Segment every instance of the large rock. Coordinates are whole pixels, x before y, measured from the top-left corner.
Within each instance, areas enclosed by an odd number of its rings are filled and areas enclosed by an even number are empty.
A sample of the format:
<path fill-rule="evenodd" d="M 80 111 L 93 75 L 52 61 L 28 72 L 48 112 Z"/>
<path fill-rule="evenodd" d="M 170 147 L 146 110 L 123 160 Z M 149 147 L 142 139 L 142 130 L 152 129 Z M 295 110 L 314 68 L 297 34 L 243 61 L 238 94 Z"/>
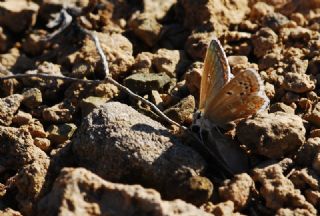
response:
<path fill-rule="evenodd" d="M 38 215 L 45 215 L 49 216 L 62 215 L 108 215 L 129 216 L 137 215 L 164 216 L 177 215 L 182 216 L 201 215 L 205 216 L 210 214 L 203 211 L 190 204 L 180 200 L 168 201 L 163 201 L 158 192 L 152 189 L 145 189 L 139 185 L 126 185 L 113 183 L 105 181 L 96 175 L 82 168 L 72 169 L 74 168 L 64 168 L 56 180 L 52 190 L 39 204 L 39 208 Z"/>
<path fill-rule="evenodd" d="M 280 158 L 287 154 L 291 153 L 299 148 L 305 141 L 305 135 L 306 131 L 304 127 L 302 119 L 299 116 L 282 112 L 275 112 L 277 113 L 263 114 L 258 115 L 254 118 L 244 120 L 238 124 L 237 129 L 237 135 L 241 143 L 245 145 L 253 152 L 257 154 L 276 159 L 276 158 Z"/>
<path fill-rule="evenodd" d="M 137 183 L 157 189 L 168 198 L 181 198 L 188 199 L 186 196 L 197 199 L 194 195 L 205 190 L 208 198 L 212 189 L 212 185 L 205 183 L 208 187 L 205 189 L 193 185 L 189 178 L 194 178 L 201 174 L 206 165 L 202 157 L 189 147 L 182 144 L 164 127 L 159 123 L 139 113 L 135 110 L 128 106 L 117 102 L 110 102 L 96 109 L 84 119 L 81 126 L 77 132 L 73 144 L 73 151 L 80 165 L 92 170 L 100 176 L 111 181 Z M 205 177 L 203 182 L 207 182 Z M 190 202 L 195 201 L 191 199 Z"/>

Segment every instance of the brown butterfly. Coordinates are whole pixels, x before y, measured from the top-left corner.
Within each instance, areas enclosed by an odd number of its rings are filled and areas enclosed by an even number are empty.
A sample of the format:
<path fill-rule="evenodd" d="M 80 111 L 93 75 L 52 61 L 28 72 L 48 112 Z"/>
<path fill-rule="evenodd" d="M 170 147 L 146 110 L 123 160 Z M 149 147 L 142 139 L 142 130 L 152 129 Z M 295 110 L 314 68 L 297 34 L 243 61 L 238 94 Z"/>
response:
<path fill-rule="evenodd" d="M 218 128 L 234 120 L 247 117 L 265 109 L 269 105 L 269 100 L 265 93 L 263 82 L 256 70 L 250 68 L 240 72 L 234 76 L 230 73 L 230 67 L 225 53 L 218 39 L 214 38 L 211 42 L 207 50 L 202 77 L 200 90 L 199 111 L 195 114 L 194 125 L 200 127 L 200 133 L 201 141 L 214 158 L 226 170 L 232 174 L 243 171 L 247 157 L 235 143 L 227 139 L 220 133 Z M 203 137 L 203 131 L 207 131 L 207 137 Z"/>

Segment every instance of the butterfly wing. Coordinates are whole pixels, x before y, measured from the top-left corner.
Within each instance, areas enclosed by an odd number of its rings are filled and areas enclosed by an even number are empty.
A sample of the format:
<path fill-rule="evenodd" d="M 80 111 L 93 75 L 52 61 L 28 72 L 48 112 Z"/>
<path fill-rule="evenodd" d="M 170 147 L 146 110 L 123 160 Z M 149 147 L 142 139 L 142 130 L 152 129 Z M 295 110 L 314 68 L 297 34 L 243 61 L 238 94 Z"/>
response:
<path fill-rule="evenodd" d="M 200 94 L 199 106 L 199 110 L 203 110 L 206 105 L 207 101 L 210 101 L 222 88 L 231 78 L 230 68 L 224 51 L 218 39 L 214 37 L 207 50 L 206 56 L 204 62 L 204 67 L 201 81 Z"/>
<path fill-rule="evenodd" d="M 207 105 L 204 110 L 204 117 L 216 124 L 221 125 L 234 120 L 247 117 L 265 109 L 269 103 L 269 100 L 265 93 L 264 89 L 264 85 L 258 73 L 253 69 L 248 69 L 239 73 L 228 83 L 224 86 L 218 94 L 216 94 L 214 98 L 207 102 Z"/>

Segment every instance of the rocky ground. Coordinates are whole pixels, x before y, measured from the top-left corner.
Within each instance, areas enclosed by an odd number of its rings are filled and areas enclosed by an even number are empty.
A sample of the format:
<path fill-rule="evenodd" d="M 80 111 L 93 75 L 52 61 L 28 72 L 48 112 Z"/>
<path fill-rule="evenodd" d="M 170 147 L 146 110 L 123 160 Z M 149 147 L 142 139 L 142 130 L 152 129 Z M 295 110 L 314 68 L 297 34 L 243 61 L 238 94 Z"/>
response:
<path fill-rule="evenodd" d="M 318 82 L 320 78 L 320 0 L 236 0 L 142 0 L 138 1 L 120 0 L 68 0 L 6 0 L 0 2 L 0 202 L 0 215 L 316 215 L 320 208 L 320 94 Z M 140 101 L 135 100 L 116 86 L 108 82 L 92 83 L 64 81 L 60 79 L 30 78 L 1 79 L 10 75 L 35 73 L 56 76 L 66 76 L 86 80 L 103 80 L 103 65 L 92 38 L 80 32 L 75 24 L 90 30 L 95 30 L 108 61 L 111 77 L 153 103 L 170 118 L 185 126 L 190 126 L 198 102 L 199 90 L 205 52 L 213 36 L 217 36 L 225 49 L 233 74 L 249 67 L 257 69 L 265 82 L 266 92 L 271 101 L 267 111 L 246 119 L 239 120 L 225 135 L 241 148 L 249 159 L 247 170 L 230 177 L 223 176 L 218 167 L 209 160 L 208 156 L 190 136 L 177 133 L 177 127 L 166 122 Z M 51 40 L 42 40 L 55 30 L 45 25 L 62 9 L 64 4 L 75 11 L 92 4 L 93 8 L 80 16 L 73 16 L 72 24 Z"/>

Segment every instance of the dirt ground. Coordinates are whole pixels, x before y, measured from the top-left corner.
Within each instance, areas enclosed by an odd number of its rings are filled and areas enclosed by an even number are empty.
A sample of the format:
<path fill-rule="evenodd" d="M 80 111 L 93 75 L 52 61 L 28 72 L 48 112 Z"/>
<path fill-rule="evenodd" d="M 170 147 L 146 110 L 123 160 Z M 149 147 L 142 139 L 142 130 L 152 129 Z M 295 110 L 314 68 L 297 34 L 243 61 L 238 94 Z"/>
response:
<path fill-rule="evenodd" d="M 207 215 L 316 215 L 320 209 L 320 96 L 320 0 L 314 0 L 143 0 L 136 1 L 130 0 L 5 0 L 0 2 L 0 215 Z M 186 127 L 190 127 L 199 103 L 199 92 L 205 54 L 212 37 L 217 37 L 225 50 L 233 75 L 247 68 L 255 68 L 264 82 L 265 92 L 270 101 L 267 110 L 245 119 L 239 119 L 222 130 L 225 144 L 236 146 L 240 153 L 228 149 L 220 152 L 226 160 L 235 161 L 240 154 L 244 162 L 233 162 L 236 171 L 229 176 L 206 150 L 190 134 L 178 132 L 178 127 L 167 122 L 148 106 L 130 95 L 117 85 L 104 80 L 106 71 L 94 41 L 83 29 L 94 31 L 106 58 L 110 77 L 152 103 L 171 119 Z"/>

